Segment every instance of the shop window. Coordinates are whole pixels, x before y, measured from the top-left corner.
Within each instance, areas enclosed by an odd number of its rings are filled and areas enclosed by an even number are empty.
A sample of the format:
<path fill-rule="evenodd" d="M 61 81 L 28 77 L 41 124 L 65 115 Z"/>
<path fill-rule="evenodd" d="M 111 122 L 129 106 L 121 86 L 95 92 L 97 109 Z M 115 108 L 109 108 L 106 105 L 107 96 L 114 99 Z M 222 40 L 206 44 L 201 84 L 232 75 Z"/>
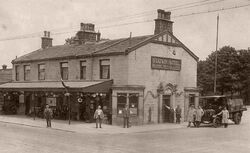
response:
<path fill-rule="evenodd" d="M 41 80 L 45 80 L 45 64 L 38 64 L 38 79 Z"/>
<path fill-rule="evenodd" d="M 15 80 L 18 81 L 20 80 L 20 74 L 19 76 L 20 69 L 19 65 L 16 65 L 15 68 Z"/>
<path fill-rule="evenodd" d="M 86 80 L 86 61 L 81 61 L 80 64 L 80 79 Z"/>
<path fill-rule="evenodd" d="M 104 59 L 106 60 L 100 60 L 100 79 L 109 79 L 110 77 L 110 60 L 108 59 Z"/>
<path fill-rule="evenodd" d="M 127 94 L 125 93 L 117 93 L 117 113 L 118 115 L 122 115 L 122 112 L 126 104 L 127 98 Z"/>
<path fill-rule="evenodd" d="M 130 93 L 129 96 L 129 106 L 131 115 L 137 115 L 138 113 L 138 109 L 139 95 L 138 93 Z"/>
<path fill-rule="evenodd" d="M 190 106 L 193 105 L 195 106 L 195 94 L 189 94 L 189 104 Z"/>
<path fill-rule="evenodd" d="M 24 80 L 26 81 L 30 80 L 30 65 L 24 65 Z"/>
<path fill-rule="evenodd" d="M 61 78 L 64 80 L 68 80 L 68 62 L 65 62 L 61 63 Z"/>

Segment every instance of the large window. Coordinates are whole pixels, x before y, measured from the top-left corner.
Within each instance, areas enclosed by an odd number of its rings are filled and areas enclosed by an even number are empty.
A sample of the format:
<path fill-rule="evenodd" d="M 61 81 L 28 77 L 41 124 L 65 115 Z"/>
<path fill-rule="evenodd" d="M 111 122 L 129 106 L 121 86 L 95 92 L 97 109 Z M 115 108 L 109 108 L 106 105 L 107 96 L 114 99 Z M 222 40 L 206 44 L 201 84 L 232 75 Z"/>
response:
<path fill-rule="evenodd" d="M 26 81 L 30 80 L 30 65 L 24 65 L 24 80 Z"/>
<path fill-rule="evenodd" d="M 133 94 L 129 94 L 129 101 L 130 113 L 133 115 L 137 115 L 138 113 L 138 106 L 139 98 L 139 94 L 135 93 L 131 93 Z"/>
<path fill-rule="evenodd" d="M 110 60 L 108 59 L 104 59 L 106 60 L 100 60 L 100 79 L 109 79 L 110 77 Z"/>
<path fill-rule="evenodd" d="M 86 61 L 81 61 L 80 64 L 80 79 L 86 80 Z"/>
<path fill-rule="evenodd" d="M 195 107 L 195 94 L 189 94 L 189 105 L 194 105 Z"/>
<path fill-rule="evenodd" d="M 122 112 L 125 107 L 127 99 L 127 94 L 125 93 L 117 93 L 117 112 L 118 110 L 117 114 L 120 115 L 122 115 Z"/>
<path fill-rule="evenodd" d="M 41 80 L 45 80 L 45 64 L 38 64 L 38 79 Z"/>
<path fill-rule="evenodd" d="M 122 115 L 122 111 L 125 107 L 125 106 L 127 102 L 129 104 L 130 112 L 131 115 L 138 115 L 138 108 L 139 98 L 139 94 L 137 93 L 117 93 L 117 112 L 118 110 L 117 114 L 120 115 Z M 127 101 L 128 99 L 128 102 Z"/>
<path fill-rule="evenodd" d="M 20 70 L 20 69 L 19 65 L 16 65 L 15 68 L 15 80 L 18 81 L 20 80 L 20 74 L 19 76 Z"/>
<path fill-rule="evenodd" d="M 68 80 L 68 63 L 67 62 L 63 62 L 62 64 L 61 62 L 61 78 L 64 80 Z"/>

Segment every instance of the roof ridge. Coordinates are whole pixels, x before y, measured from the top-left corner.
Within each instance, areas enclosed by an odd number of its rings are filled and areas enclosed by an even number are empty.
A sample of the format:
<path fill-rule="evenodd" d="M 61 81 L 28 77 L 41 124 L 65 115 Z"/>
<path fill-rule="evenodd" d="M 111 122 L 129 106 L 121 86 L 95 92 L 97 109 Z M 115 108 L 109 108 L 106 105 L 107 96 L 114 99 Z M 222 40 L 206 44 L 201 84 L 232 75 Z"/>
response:
<path fill-rule="evenodd" d="M 114 46 L 120 43 L 130 39 L 131 38 L 120 38 L 123 39 L 110 45 L 106 47 L 100 49 L 96 51 L 95 51 L 92 53 L 90 54 L 94 54 L 102 51 Z"/>

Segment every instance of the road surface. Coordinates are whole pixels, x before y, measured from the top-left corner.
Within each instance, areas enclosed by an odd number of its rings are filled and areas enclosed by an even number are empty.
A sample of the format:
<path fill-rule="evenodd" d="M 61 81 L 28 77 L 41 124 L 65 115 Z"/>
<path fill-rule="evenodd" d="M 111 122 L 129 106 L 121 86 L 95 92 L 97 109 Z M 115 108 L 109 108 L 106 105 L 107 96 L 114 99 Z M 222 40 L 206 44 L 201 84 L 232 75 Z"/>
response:
<path fill-rule="evenodd" d="M 250 152 L 250 111 L 244 113 L 241 125 L 231 125 L 227 128 L 214 128 L 210 127 L 192 128 L 187 128 L 185 127 L 177 129 L 170 129 L 155 131 L 124 134 L 92 134 L 87 132 L 82 134 L 71 132 L 60 131 L 51 129 L 31 127 L 0 122 L 0 153 L 83 153 L 87 152 L 96 153 L 102 152 L 107 153 L 245 153 Z M 102 130 L 101 128 L 96 130 Z"/>

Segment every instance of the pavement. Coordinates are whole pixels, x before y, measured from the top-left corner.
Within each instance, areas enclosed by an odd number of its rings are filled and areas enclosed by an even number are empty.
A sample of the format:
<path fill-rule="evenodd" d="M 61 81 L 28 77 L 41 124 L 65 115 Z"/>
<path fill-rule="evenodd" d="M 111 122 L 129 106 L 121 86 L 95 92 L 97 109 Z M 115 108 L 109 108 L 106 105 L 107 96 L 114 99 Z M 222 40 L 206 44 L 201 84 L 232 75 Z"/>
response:
<path fill-rule="evenodd" d="M 79 121 L 71 121 L 70 125 L 69 126 L 68 121 L 64 120 L 52 120 L 52 126 L 51 130 L 58 130 L 67 132 L 80 133 L 85 133 L 100 134 L 98 133 L 107 134 L 114 134 L 133 133 L 148 132 L 153 131 L 157 131 L 169 129 L 173 129 L 186 128 L 187 124 L 187 123 L 176 124 L 172 123 L 156 124 L 147 124 L 139 126 L 133 126 L 129 128 L 124 128 L 121 126 L 102 124 L 102 128 L 100 128 L 96 129 L 95 124 L 96 123 L 87 123 Z M 4 123 L 15 124 L 25 126 L 40 128 L 47 128 L 45 119 L 37 118 L 34 119 L 31 117 L 16 115 L 0 115 L 0 122 Z"/>

